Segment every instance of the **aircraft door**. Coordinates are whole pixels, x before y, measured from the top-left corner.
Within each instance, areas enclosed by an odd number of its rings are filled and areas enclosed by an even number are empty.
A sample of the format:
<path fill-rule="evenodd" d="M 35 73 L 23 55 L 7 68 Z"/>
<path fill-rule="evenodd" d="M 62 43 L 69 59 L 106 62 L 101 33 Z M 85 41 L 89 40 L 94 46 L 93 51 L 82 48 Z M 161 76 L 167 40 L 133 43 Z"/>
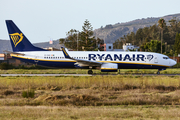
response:
<path fill-rule="evenodd" d="M 155 56 L 154 61 L 154 63 L 158 63 L 158 58 L 159 57 Z"/>

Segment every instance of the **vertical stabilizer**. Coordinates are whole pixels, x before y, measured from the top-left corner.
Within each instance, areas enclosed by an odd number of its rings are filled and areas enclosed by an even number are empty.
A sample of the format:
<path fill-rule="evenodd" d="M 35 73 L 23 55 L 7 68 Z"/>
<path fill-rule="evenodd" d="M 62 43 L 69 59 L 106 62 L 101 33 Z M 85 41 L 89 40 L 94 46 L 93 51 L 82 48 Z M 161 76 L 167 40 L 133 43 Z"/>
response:
<path fill-rule="evenodd" d="M 39 48 L 32 45 L 31 43 L 26 37 L 19 29 L 14 23 L 12 20 L 6 20 L 7 29 L 8 29 L 9 36 L 11 43 L 13 51 L 13 52 L 17 52 L 30 51 L 46 51 L 45 49 Z"/>

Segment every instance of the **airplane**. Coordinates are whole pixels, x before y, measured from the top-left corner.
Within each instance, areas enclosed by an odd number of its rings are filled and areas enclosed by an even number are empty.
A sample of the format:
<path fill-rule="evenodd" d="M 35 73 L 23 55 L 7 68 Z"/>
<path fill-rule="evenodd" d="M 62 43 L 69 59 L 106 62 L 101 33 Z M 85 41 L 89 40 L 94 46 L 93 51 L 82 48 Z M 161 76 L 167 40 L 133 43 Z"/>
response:
<path fill-rule="evenodd" d="M 68 51 L 66 48 L 62 47 L 62 51 L 49 51 L 35 46 L 31 44 L 31 43 L 26 37 L 14 23 L 12 20 L 6 20 L 6 23 L 13 51 L 14 52 L 5 51 L 8 52 L 14 58 L 18 59 L 22 61 L 39 65 L 51 67 L 64 68 L 75 68 L 88 69 L 88 74 L 93 74 L 92 68 L 93 69 L 98 69 L 102 71 L 100 72 L 117 72 L 119 68 L 120 69 L 158 69 L 157 75 L 158 74 L 160 74 L 160 71 L 175 65 L 176 61 L 163 54 L 151 52 L 141 52 L 135 51 L 137 52 L 115 51 Z"/>

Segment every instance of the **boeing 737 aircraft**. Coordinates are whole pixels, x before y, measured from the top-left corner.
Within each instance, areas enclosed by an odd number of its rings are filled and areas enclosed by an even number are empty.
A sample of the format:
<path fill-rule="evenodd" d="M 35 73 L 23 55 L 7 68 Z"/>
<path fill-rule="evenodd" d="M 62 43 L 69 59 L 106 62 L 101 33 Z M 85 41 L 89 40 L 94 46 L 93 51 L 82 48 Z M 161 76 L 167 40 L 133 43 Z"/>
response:
<path fill-rule="evenodd" d="M 89 69 L 87 74 L 91 74 L 93 73 L 92 69 L 98 69 L 102 71 L 103 72 L 117 72 L 118 69 L 158 69 L 157 75 L 158 74 L 160 74 L 160 71 L 172 66 L 176 64 L 176 61 L 175 61 L 171 59 L 167 56 L 162 54 L 150 52 L 125 52 L 113 51 L 109 52 L 105 51 L 68 51 L 67 49 L 63 48 L 62 47 L 62 51 L 48 51 L 44 49 L 33 46 L 23 33 L 17 27 L 12 20 L 6 20 L 6 23 L 9 34 L 10 39 L 13 51 L 14 52 L 9 52 L 13 58 L 15 58 L 21 60 L 25 62 L 33 63 L 39 65 L 52 67 L 65 68 L 74 68 Z"/>

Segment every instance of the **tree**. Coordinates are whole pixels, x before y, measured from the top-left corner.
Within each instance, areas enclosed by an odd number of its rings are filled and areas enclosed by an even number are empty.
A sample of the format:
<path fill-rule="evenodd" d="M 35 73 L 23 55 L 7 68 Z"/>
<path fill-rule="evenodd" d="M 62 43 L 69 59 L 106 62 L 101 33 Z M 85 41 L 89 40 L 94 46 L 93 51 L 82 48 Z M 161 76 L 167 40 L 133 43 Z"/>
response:
<path fill-rule="evenodd" d="M 157 39 L 155 40 L 160 40 L 159 34 L 160 35 L 158 26 L 155 24 L 152 26 L 150 26 L 148 33 L 149 31 L 149 36 L 148 36 L 150 41 L 151 40 L 153 39 L 153 40 Z"/>
<path fill-rule="evenodd" d="M 178 31 L 178 23 L 176 19 L 177 18 L 172 18 L 174 19 L 169 20 L 170 26 L 168 27 L 170 39 L 171 41 L 168 43 L 173 44 L 174 44 L 175 40 L 176 34 Z"/>
<path fill-rule="evenodd" d="M 74 29 L 70 29 L 72 30 L 68 31 L 67 35 L 66 33 L 67 37 L 66 39 L 61 39 L 63 38 L 59 39 L 59 43 L 62 44 L 66 45 L 65 46 L 65 47 L 70 48 L 74 50 L 77 50 L 77 37 L 78 31 Z"/>
<path fill-rule="evenodd" d="M 165 20 L 161 18 L 160 20 L 159 18 L 158 25 L 159 23 L 158 27 L 159 25 L 161 32 L 161 53 L 162 55 L 162 50 L 163 36 L 163 29 L 164 29 L 166 25 Z"/>
<path fill-rule="evenodd" d="M 169 20 L 169 22 L 171 26 L 171 28 L 175 31 L 173 32 L 177 33 L 177 30 L 178 26 L 177 28 L 178 23 L 176 19 L 176 17 L 172 18 L 174 19 Z"/>
<path fill-rule="evenodd" d="M 176 35 L 174 47 L 175 53 L 178 54 L 180 53 L 180 33 L 176 33 Z"/>
<path fill-rule="evenodd" d="M 96 47 L 99 47 L 94 50 L 97 50 L 104 51 L 104 47 L 100 46 L 103 45 L 104 45 L 104 40 L 99 38 L 96 39 L 96 45 L 97 43 Z"/>
<path fill-rule="evenodd" d="M 59 40 L 59 44 L 64 44 L 65 43 L 65 39 L 64 38 L 60 38 Z"/>
<path fill-rule="evenodd" d="M 82 50 L 87 51 L 98 50 L 98 44 L 103 43 L 103 40 L 98 38 L 96 39 L 93 35 L 93 29 L 89 21 L 86 19 L 83 26 L 82 27 L 82 32 L 80 32 L 74 29 L 71 29 L 67 34 L 66 33 L 67 37 L 66 39 L 59 39 L 59 43 L 65 45 L 65 47 L 70 48 L 74 50 Z"/>
<path fill-rule="evenodd" d="M 150 40 L 152 41 L 148 42 L 141 46 L 141 50 L 142 49 L 145 51 L 151 52 L 155 52 L 160 53 L 161 51 L 160 47 L 161 49 L 161 42 L 157 40 Z M 164 52 L 165 49 L 165 46 L 166 45 L 162 44 L 163 48 L 162 46 Z"/>
<path fill-rule="evenodd" d="M 142 28 L 139 28 L 137 32 L 136 33 L 136 41 L 137 39 L 140 45 L 143 43 L 143 35 L 144 37 Z"/>
<path fill-rule="evenodd" d="M 168 55 L 172 56 L 174 51 L 174 47 L 173 47 L 175 42 L 176 34 L 176 33 L 180 33 L 180 21 L 179 21 L 175 18 L 174 18 L 168 22 L 171 24 L 167 26 L 164 22 L 164 24 L 154 24 L 153 26 L 147 27 L 142 28 L 137 30 L 136 33 L 134 32 L 127 34 L 120 38 L 120 41 L 129 42 L 134 44 L 135 45 L 140 46 L 144 46 L 146 43 L 151 41 L 152 40 L 157 40 L 162 41 L 162 46 L 163 44 L 163 43 L 167 43 L 166 46 L 166 55 Z M 114 46 L 117 47 L 117 42 L 118 42 L 117 40 L 115 44 L 114 42 Z M 160 28 L 161 25 L 164 25 L 163 29 Z M 141 48 L 141 50 L 144 50 L 144 48 Z M 158 20 L 162 22 L 159 23 L 162 23 L 163 22 L 160 20 Z M 160 49 L 161 51 L 161 46 Z M 163 51 L 162 52 L 163 54 Z"/>
<path fill-rule="evenodd" d="M 123 44 L 125 43 L 123 39 L 122 41 L 121 39 L 122 38 L 118 39 L 113 43 L 113 48 L 116 49 L 123 49 Z"/>
<path fill-rule="evenodd" d="M 81 47 L 82 45 L 83 49 L 83 50 L 87 51 L 91 50 L 90 51 L 96 48 L 96 40 L 94 36 L 93 35 L 93 29 L 91 25 L 87 19 L 86 19 L 83 26 L 82 27 L 82 31 L 80 36 L 80 40 L 79 41 Z"/>

